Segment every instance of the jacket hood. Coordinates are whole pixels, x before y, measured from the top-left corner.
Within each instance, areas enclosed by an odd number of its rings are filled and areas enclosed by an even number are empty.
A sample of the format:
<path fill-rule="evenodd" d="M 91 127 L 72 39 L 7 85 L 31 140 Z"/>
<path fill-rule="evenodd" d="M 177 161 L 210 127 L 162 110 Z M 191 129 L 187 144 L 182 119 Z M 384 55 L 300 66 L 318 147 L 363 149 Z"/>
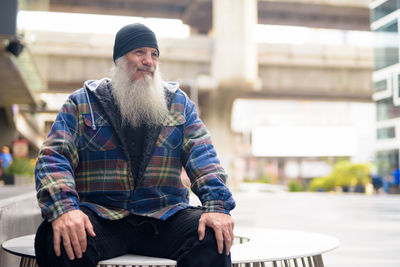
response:
<path fill-rule="evenodd" d="M 108 78 L 102 78 L 104 79 L 96 80 L 91 80 L 85 81 L 84 86 L 84 88 L 89 90 L 91 91 L 95 91 L 100 85 L 101 84 L 105 81 L 110 81 L 110 79 Z"/>
<path fill-rule="evenodd" d="M 104 79 L 96 80 L 89 80 L 84 83 L 84 87 L 92 91 L 95 91 L 104 81 L 108 82 L 111 80 L 108 78 L 102 78 Z M 175 82 L 163 82 L 163 84 L 164 88 L 173 93 L 175 93 L 179 87 L 179 83 Z"/>
<path fill-rule="evenodd" d="M 172 93 L 175 93 L 179 87 L 179 83 L 175 82 L 163 82 L 163 84 L 164 88 L 165 88 Z"/>

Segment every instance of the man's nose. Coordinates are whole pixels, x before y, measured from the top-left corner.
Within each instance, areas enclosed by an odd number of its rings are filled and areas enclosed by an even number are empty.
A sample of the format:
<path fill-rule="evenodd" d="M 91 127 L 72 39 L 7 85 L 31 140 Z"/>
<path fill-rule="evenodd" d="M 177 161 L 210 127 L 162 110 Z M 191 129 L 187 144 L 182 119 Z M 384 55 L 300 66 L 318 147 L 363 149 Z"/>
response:
<path fill-rule="evenodd" d="M 148 52 L 144 54 L 142 62 L 143 65 L 152 66 L 153 61 L 152 54 L 151 52 Z"/>

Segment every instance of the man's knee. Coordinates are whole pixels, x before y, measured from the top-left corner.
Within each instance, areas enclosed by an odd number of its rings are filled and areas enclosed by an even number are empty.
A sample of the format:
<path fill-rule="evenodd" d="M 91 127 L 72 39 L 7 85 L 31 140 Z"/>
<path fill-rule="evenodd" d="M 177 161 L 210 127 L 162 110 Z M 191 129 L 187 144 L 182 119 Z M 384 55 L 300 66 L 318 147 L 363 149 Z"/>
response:
<path fill-rule="evenodd" d="M 44 221 L 39 227 L 36 234 L 34 244 L 35 248 L 36 260 L 39 267 L 50 267 L 55 266 L 59 267 L 80 266 L 97 266 L 97 256 L 93 246 L 89 237 L 87 240 L 87 250 L 83 255 L 81 259 L 76 259 L 72 261 L 69 260 L 61 241 L 60 247 L 61 249 L 61 255 L 59 256 L 56 255 L 54 249 L 53 232 L 52 227 L 50 222 Z"/>
<path fill-rule="evenodd" d="M 215 233 L 213 229 L 209 227 L 206 227 L 205 235 L 203 240 L 200 242 L 204 242 L 204 245 L 210 247 L 208 248 L 213 249 L 218 253 L 218 248 L 217 241 L 215 235 Z M 223 243 L 224 247 L 223 250 L 223 254 L 227 254 L 225 252 L 225 243 Z"/>
<path fill-rule="evenodd" d="M 230 255 L 226 255 L 225 250 L 225 246 L 222 254 L 219 254 L 218 251 L 217 243 L 214 232 L 212 228 L 206 227 L 205 235 L 203 240 L 199 241 L 197 236 L 197 240 L 193 243 L 191 248 L 184 253 L 177 259 L 178 267 L 226 267 L 231 266 L 231 262 Z"/>
<path fill-rule="evenodd" d="M 52 250 L 52 246 L 53 234 L 50 223 L 46 221 L 43 221 L 38 228 L 36 234 L 34 244 L 35 252 L 36 256 L 36 260 L 39 266 L 46 266 L 47 262 L 48 257 L 49 258 L 50 254 L 50 250 Z"/>

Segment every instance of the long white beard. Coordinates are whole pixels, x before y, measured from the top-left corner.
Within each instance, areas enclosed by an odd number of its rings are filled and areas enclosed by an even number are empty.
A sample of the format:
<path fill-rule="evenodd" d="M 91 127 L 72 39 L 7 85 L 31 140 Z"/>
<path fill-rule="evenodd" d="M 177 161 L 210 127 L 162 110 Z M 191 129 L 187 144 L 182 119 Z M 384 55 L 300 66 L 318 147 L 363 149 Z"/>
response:
<path fill-rule="evenodd" d="M 135 81 L 131 81 L 132 71 L 128 69 L 126 58 L 122 57 L 116 61 L 116 66 L 112 71 L 111 85 L 113 94 L 121 113 L 123 124 L 129 124 L 135 127 L 142 124 L 153 125 L 160 125 L 165 119 L 168 113 L 167 105 L 160 72 L 156 69 L 153 77 L 146 75 L 144 80 Z"/>

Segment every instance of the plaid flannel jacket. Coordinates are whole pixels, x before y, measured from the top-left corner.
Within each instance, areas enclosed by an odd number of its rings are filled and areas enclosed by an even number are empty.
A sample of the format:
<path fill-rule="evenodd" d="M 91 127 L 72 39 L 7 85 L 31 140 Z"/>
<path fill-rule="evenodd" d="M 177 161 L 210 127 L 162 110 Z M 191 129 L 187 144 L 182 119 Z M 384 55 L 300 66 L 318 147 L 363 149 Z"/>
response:
<path fill-rule="evenodd" d="M 35 170 L 37 197 L 44 218 L 51 221 L 66 212 L 84 205 L 95 211 L 98 215 L 111 220 L 122 218 L 130 214 L 134 214 L 153 217 L 164 220 L 180 210 L 189 207 L 189 190 L 182 184 L 180 176 L 182 167 L 184 167 L 191 181 L 191 189 L 199 197 L 206 212 L 218 212 L 227 214 L 236 206 L 231 194 L 225 184 L 226 174 L 218 160 L 208 132 L 198 116 L 194 103 L 173 83 L 163 83 L 171 97 L 169 114 L 153 141 L 153 149 L 148 158 L 148 162 L 140 179 L 134 179 L 130 170 L 130 163 L 118 134 L 102 109 L 101 102 L 94 92 L 104 80 L 86 82 L 84 87 L 71 94 L 63 106 L 56 119 L 49 134 L 41 148 Z"/>

